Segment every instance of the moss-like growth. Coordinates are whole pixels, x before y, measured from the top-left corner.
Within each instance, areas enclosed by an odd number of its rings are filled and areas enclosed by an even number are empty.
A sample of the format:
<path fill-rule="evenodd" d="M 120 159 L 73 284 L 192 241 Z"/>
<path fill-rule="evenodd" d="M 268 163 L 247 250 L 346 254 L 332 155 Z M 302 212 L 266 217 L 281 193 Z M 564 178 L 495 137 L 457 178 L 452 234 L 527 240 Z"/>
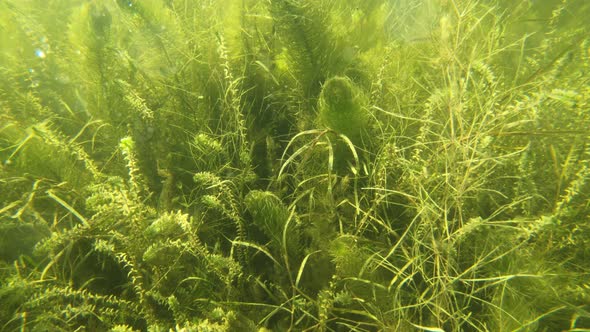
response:
<path fill-rule="evenodd" d="M 144 233 L 148 239 L 152 240 L 158 238 L 174 238 L 180 236 L 184 231 L 182 227 L 181 222 L 187 223 L 187 216 L 179 213 L 176 214 L 172 213 L 165 213 L 159 218 L 153 222 L 150 226 L 145 229 Z"/>
<path fill-rule="evenodd" d="M 319 119 L 321 124 L 335 131 L 340 134 L 347 136 L 350 140 L 356 144 L 361 144 L 363 138 L 368 130 L 369 118 L 368 114 L 364 107 L 366 103 L 366 99 L 358 87 L 347 77 L 336 76 L 327 80 L 323 86 L 318 103 L 319 113 Z"/>
<path fill-rule="evenodd" d="M 256 190 L 249 193 L 245 198 L 245 203 L 249 212 L 252 216 L 253 222 L 265 235 L 271 242 L 271 246 L 278 252 L 286 250 L 286 254 L 293 258 L 298 255 L 299 242 L 300 237 L 294 220 L 289 220 L 290 216 L 290 212 L 277 196 L 270 192 L 260 191 Z M 285 231 L 287 236 L 283 236 Z"/>
<path fill-rule="evenodd" d="M 589 1 L 421 0 L 86 0 L 1 0 L 0 9 L 0 329 L 8 331 L 329 331 L 412 331 L 418 328 L 449 331 L 527 330 L 552 331 L 588 329 L 590 230 L 590 82 Z"/>

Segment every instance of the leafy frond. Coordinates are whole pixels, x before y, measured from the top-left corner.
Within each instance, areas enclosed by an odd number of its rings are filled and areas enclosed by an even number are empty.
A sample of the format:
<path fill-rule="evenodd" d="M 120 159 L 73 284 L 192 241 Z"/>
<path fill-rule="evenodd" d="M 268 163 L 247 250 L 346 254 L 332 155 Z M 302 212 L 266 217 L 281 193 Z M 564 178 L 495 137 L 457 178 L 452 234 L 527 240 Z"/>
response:
<path fill-rule="evenodd" d="M 583 0 L 512 1 L 504 0 L 198 0 L 0 0 L 0 329 L 10 331 L 328 331 L 578 331 L 590 329 L 590 263 L 590 37 L 590 2 Z"/>

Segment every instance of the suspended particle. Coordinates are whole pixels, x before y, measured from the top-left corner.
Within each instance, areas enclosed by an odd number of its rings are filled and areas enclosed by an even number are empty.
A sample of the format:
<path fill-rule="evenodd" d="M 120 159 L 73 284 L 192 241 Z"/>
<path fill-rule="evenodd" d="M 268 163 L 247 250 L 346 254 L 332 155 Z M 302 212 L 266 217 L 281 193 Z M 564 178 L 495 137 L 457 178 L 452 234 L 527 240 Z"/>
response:
<path fill-rule="evenodd" d="M 40 58 L 43 59 L 45 59 L 46 58 L 46 54 L 43 50 L 39 49 L 35 49 L 35 55 Z"/>

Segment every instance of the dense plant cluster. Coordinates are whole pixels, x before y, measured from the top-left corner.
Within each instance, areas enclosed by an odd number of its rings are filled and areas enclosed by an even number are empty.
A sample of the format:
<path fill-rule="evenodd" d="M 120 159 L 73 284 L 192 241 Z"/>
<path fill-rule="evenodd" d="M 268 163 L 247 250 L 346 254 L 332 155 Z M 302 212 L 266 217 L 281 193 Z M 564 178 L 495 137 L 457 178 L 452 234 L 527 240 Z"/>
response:
<path fill-rule="evenodd" d="M 0 2 L 0 331 L 580 331 L 590 329 L 590 26 L 590 2 L 583 0 L 510 1 L 502 0 L 396 1 L 374 0 L 7 0 Z"/>

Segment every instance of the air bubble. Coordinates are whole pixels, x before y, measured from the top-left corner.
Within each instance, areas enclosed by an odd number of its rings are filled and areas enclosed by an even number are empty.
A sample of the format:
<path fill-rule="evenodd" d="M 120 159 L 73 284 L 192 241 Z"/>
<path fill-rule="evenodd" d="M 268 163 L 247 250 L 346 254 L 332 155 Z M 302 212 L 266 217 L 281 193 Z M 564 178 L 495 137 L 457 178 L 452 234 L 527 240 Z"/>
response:
<path fill-rule="evenodd" d="M 43 59 L 47 58 L 46 57 L 46 53 L 42 50 L 40 49 L 36 49 L 35 51 L 35 55 L 40 58 Z"/>

